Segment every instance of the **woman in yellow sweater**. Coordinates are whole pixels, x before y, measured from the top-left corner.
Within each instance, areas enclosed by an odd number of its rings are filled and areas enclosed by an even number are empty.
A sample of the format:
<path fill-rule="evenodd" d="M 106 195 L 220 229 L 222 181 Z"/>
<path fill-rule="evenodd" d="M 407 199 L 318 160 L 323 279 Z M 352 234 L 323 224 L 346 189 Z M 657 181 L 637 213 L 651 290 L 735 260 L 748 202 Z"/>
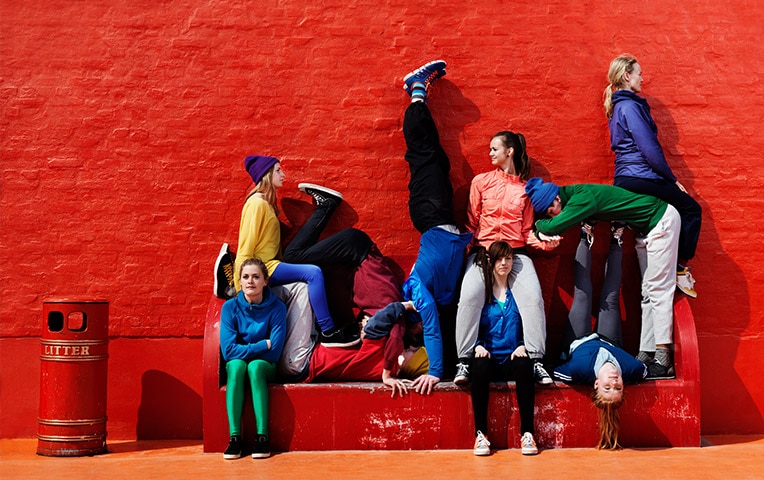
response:
<path fill-rule="evenodd" d="M 245 158 L 245 167 L 256 186 L 246 200 L 242 210 L 234 278 L 237 292 L 241 288 L 238 281 L 241 265 L 248 258 L 260 258 L 267 266 L 271 285 L 279 285 L 298 281 L 307 283 L 310 300 L 318 325 L 321 330 L 320 340 L 326 347 L 343 347 L 359 343 L 358 333 L 344 330 L 336 327 L 329 312 L 322 271 L 318 266 L 310 264 L 295 264 L 282 262 L 280 224 L 278 219 L 277 190 L 283 186 L 285 176 L 277 157 L 253 155 Z M 342 200 L 341 194 L 327 188 L 308 184 L 301 184 L 301 190 L 315 198 L 317 207 L 312 217 L 301 229 L 294 239 L 303 238 L 300 253 L 309 248 L 307 243 L 314 243 L 329 217 Z M 355 238 L 343 232 L 310 246 L 316 255 L 320 255 L 328 262 L 351 262 L 366 255 L 371 242 L 366 247 L 366 238 Z"/>

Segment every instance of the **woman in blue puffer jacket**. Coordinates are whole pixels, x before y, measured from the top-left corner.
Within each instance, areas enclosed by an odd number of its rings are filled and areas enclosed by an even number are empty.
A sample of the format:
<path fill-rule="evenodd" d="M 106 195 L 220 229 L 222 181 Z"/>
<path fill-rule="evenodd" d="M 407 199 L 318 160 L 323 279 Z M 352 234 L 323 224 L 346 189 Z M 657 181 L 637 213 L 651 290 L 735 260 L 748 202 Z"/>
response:
<path fill-rule="evenodd" d="M 604 92 L 604 108 L 609 121 L 611 148 L 615 153 L 615 185 L 637 193 L 655 196 L 674 206 L 680 214 L 682 223 L 679 243 L 677 273 L 677 288 L 692 298 L 697 296 L 687 262 L 694 257 L 701 227 L 701 207 L 687 192 L 684 186 L 677 180 L 667 162 L 657 136 L 657 127 L 651 115 L 648 102 L 637 94 L 642 90 L 642 69 L 636 57 L 623 53 L 611 62 L 608 73 L 609 83 Z"/>

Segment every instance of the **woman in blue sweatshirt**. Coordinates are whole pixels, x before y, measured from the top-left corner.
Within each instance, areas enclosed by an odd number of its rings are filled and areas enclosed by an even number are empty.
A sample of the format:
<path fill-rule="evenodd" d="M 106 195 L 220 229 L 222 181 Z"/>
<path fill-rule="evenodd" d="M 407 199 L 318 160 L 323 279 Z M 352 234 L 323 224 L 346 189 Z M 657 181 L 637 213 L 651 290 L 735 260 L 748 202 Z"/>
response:
<path fill-rule="evenodd" d="M 533 365 L 524 344 L 522 324 L 519 311 L 508 284 L 508 280 L 513 262 L 513 251 L 507 242 L 498 241 L 491 244 L 488 250 L 488 258 L 477 259 L 483 268 L 486 281 L 486 301 L 482 311 L 478 333 L 478 339 L 474 348 L 474 356 L 471 361 L 471 391 L 476 435 L 473 453 L 479 456 L 490 455 L 490 443 L 487 438 L 488 418 L 489 382 L 493 380 L 514 380 L 516 384 L 516 391 L 522 434 L 520 440 L 522 455 L 536 455 L 538 451 L 534 438 L 534 414 L 535 392 Z"/>
<path fill-rule="evenodd" d="M 684 186 L 677 180 L 667 162 L 657 136 L 657 127 L 651 115 L 648 101 L 637 95 L 642 89 L 642 68 L 634 56 L 624 54 L 612 60 L 608 73 L 609 84 L 604 91 L 604 106 L 610 130 L 611 148 L 616 154 L 614 185 L 624 188 L 633 192 L 655 196 L 675 207 L 680 214 L 681 222 L 677 270 L 677 288 L 692 298 L 697 296 L 687 263 L 694 257 L 701 227 L 701 207 L 687 192 Z"/>
<path fill-rule="evenodd" d="M 267 383 L 276 379 L 276 366 L 283 349 L 286 327 L 286 306 L 267 287 L 269 277 L 267 268 L 260 259 L 250 258 L 243 262 L 240 271 L 241 290 L 238 295 L 223 304 L 220 320 L 220 344 L 223 357 L 226 362 L 227 381 L 226 386 L 226 403 L 229 423 L 230 441 L 224 455 L 225 460 L 238 458 L 242 455 L 241 419 L 247 377 L 251 388 L 257 433 L 252 458 L 266 458 L 270 456 L 268 433 L 269 403 Z"/>

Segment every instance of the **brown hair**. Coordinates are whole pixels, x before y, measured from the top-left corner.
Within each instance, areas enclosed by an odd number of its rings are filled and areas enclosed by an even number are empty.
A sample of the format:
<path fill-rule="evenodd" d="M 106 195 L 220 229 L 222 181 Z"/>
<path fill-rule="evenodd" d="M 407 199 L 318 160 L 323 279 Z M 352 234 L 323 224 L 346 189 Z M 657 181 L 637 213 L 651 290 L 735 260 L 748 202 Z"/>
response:
<path fill-rule="evenodd" d="M 622 448 L 618 442 L 618 438 L 620 430 L 620 419 L 618 409 L 622 406 L 624 399 L 623 395 L 619 400 L 613 401 L 608 401 L 602 398 L 595 388 L 592 394 L 592 400 L 594 404 L 598 409 L 598 414 L 599 420 L 598 425 L 600 438 L 596 447 L 598 449 L 616 450 Z"/>
<path fill-rule="evenodd" d="M 490 303 L 493 298 L 493 285 L 494 281 L 493 270 L 495 263 L 500 259 L 506 257 L 511 257 L 513 254 L 513 248 L 505 241 L 494 241 L 487 250 L 481 247 L 477 251 L 475 259 L 475 263 L 481 267 L 485 282 L 485 302 Z"/>
<path fill-rule="evenodd" d="M 638 63 L 637 58 L 629 54 L 622 54 L 611 61 L 607 76 L 609 84 L 605 89 L 603 95 L 603 102 L 606 115 L 608 119 L 612 118 L 613 110 L 612 95 L 614 90 L 623 89 L 625 84 L 624 74 L 633 72 L 634 65 Z"/>
<path fill-rule="evenodd" d="M 268 270 L 265 264 L 261 259 L 256 257 L 246 258 L 241 265 L 239 272 L 240 278 L 245 267 L 251 265 L 255 265 L 259 267 L 264 278 L 268 282 L 269 278 Z"/>
<path fill-rule="evenodd" d="M 495 134 L 492 138 L 500 138 L 506 148 L 512 148 L 514 151 L 512 160 L 515 171 L 522 181 L 527 180 L 530 174 L 530 164 L 526 149 L 526 141 L 523 135 L 509 131 L 502 131 Z"/>

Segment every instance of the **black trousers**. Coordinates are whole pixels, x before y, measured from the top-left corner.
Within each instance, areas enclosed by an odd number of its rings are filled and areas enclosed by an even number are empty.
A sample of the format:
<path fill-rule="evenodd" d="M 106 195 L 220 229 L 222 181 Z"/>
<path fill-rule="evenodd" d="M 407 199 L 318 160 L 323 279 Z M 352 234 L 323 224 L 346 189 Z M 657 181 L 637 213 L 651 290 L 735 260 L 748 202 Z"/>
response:
<path fill-rule="evenodd" d="M 285 263 L 302 264 L 312 264 L 321 267 L 339 264 L 356 267 L 364 260 L 373 244 L 368 234 L 358 229 L 350 228 L 341 231 L 323 240 L 318 240 L 337 206 L 336 204 L 328 203 L 317 206 L 310 218 L 301 228 L 283 252 L 283 259 Z"/>
<path fill-rule="evenodd" d="M 409 105 L 404 116 L 403 131 L 407 147 L 405 158 L 410 168 L 409 197 L 409 210 L 411 219 L 416 229 L 421 233 L 439 225 L 454 225 L 453 204 L 453 188 L 449 177 L 450 161 L 440 144 L 438 132 L 428 107 L 424 102 L 414 102 Z"/>
<path fill-rule="evenodd" d="M 497 363 L 493 358 L 472 358 L 470 367 L 471 391 L 475 428 L 488 435 L 488 425 L 487 418 L 488 414 L 489 384 L 491 380 L 514 380 L 516 384 L 516 393 L 520 416 L 521 428 L 521 433 L 529 432 L 534 434 L 534 416 L 535 388 L 533 370 L 533 361 L 528 357 L 517 357 L 513 360 L 508 360 L 502 364 Z"/>

